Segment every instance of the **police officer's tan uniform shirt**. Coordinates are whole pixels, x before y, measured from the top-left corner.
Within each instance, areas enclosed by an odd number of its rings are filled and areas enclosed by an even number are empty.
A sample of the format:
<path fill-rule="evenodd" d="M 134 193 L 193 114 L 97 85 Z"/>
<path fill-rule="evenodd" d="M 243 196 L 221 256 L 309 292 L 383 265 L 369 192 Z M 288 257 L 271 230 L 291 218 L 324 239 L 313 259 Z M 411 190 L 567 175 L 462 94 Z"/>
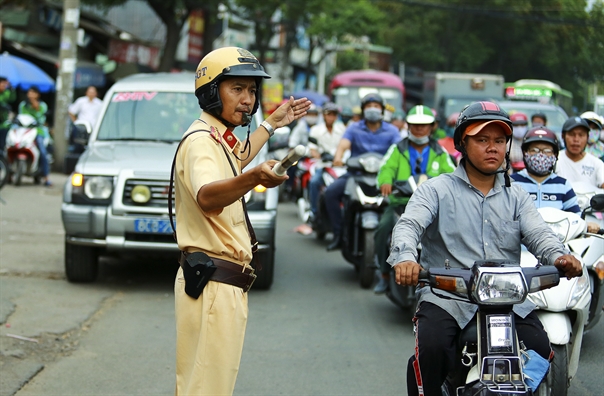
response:
<path fill-rule="evenodd" d="M 250 263 L 252 258 L 250 239 L 244 215 L 241 199 L 220 210 L 205 213 L 197 204 L 197 193 L 205 185 L 216 181 L 235 177 L 221 145 L 223 145 L 238 173 L 241 173 L 241 162 L 233 155 L 240 152 L 242 144 L 232 132 L 228 131 L 222 123 L 210 114 L 203 112 L 199 120 L 195 120 L 184 135 L 196 130 L 213 131 L 211 132 L 197 132 L 188 137 L 182 144 L 177 156 L 175 175 L 175 201 L 177 237 L 179 249 L 183 251 L 202 251 L 211 256 L 245 265 Z"/>

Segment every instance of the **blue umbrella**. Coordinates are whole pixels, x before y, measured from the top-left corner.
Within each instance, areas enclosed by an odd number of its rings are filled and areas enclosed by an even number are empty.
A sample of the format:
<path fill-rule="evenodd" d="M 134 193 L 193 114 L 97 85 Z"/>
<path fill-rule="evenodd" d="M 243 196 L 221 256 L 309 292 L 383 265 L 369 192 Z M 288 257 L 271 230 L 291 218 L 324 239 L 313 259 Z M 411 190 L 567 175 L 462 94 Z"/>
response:
<path fill-rule="evenodd" d="M 26 90 L 35 85 L 42 92 L 54 91 L 55 87 L 54 80 L 39 67 L 28 61 L 5 52 L 0 55 L 0 76 L 7 78 L 11 85 L 16 88 L 20 88 Z"/>
<path fill-rule="evenodd" d="M 320 107 L 326 102 L 330 101 L 329 100 L 328 96 L 314 91 L 307 90 L 304 90 L 293 93 L 294 98 L 297 99 L 305 97 L 309 100 L 314 104 Z"/>

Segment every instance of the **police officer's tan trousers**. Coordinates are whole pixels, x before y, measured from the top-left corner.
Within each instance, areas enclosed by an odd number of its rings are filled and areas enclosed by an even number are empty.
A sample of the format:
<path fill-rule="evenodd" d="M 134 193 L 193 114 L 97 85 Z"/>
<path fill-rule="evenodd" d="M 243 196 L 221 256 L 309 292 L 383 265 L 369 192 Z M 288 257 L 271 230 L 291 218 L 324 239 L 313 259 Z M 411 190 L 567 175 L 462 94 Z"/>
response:
<path fill-rule="evenodd" d="M 240 363 L 248 312 L 248 296 L 241 288 L 212 281 L 208 282 L 201 296 L 197 299 L 190 298 L 184 291 L 184 281 L 181 268 L 179 269 L 175 282 L 175 303 L 177 338 L 176 343 L 176 396 L 211 395 L 229 395 L 233 393 Z"/>

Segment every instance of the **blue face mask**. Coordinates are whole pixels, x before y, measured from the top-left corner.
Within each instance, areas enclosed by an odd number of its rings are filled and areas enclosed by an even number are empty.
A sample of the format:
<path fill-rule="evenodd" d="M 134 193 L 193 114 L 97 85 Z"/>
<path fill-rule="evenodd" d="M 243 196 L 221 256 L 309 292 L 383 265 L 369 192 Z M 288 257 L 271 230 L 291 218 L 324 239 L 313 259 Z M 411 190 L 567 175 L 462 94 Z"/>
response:
<path fill-rule="evenodd" d="M 382 110 L 378 108 L 373 107 L 364 109 L 363 113 L 365 120 L 369 121 L 370 122 L 376 122 L 382 120 Z"/>

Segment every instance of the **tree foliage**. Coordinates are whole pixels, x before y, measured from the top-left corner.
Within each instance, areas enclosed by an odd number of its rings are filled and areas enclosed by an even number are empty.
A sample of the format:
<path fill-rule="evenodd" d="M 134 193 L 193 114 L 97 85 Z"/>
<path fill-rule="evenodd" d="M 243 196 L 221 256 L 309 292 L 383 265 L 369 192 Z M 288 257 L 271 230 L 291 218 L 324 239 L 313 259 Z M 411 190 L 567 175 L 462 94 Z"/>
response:
<path fill-rule="evenodd" d="M 585 0 L 529 0 L 521 2 L 514 0 L 495 0 L 487 2 L 476 0 L 434 0 L 422 3 L 411 1 L 377 1 L 378 7 L 384 10 L 387 20 L 378 39 L 378 43 L 393 47 L 395 60 L 426 70 L 503 74 L 507 82 L 523 78 L 548 79 L 575 93 L 577 106 L 582 105 L 585 84 L 603 80 L 604 72 L 604 17 L 602 0 L 598 0 L 588 12 Z"/>
<path fill-rule="evenodd" d="M 176 0 L 172 1 L 160 0 L 145 0 L 149 6 L 156 14 L 160 19 L 166 28 L 166 39 L 163 47 L 163 51 L 159 67 L 159 71 L 169 71 L 173 68 L 175 61 L 175 56 L 182 29 L 192 10 L 197 9 L 204 9 L 206 17 L 206 23 L 215 19 L 215 11 L 220 0 Z M 101 7 L 110 7 L 124 4 L 128 0 L 81 0 L 85 3 Z"/>

